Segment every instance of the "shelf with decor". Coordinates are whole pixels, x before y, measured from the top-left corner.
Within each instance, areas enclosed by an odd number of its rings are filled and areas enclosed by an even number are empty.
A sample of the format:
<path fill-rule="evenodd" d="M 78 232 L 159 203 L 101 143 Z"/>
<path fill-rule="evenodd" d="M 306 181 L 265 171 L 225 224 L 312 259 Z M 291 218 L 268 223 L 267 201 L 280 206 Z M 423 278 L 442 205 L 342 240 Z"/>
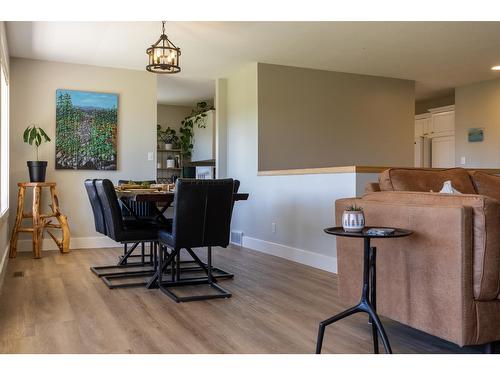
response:
<path fill-rule="evenodd" d="M 181 151 L 181 149 L 157 149 L 157 152 L 167 152 L 180 153 Z"/>

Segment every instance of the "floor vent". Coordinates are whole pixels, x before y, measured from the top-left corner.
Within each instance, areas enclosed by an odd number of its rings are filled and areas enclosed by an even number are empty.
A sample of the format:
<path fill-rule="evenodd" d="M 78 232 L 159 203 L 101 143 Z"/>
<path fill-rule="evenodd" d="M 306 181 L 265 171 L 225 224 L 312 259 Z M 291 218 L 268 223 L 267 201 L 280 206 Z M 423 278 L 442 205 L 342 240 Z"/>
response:
<path fill-rule="evenodd" d="M 22 271 L 17 271 L 13 273 L 13 277 L 24 277 L 24 272 Z"/>
<path fill-rule="evenodd" d="M 233 244 L 240 246 L 242 246 L 243 231 L 231 231 L 230 242 Z"/>

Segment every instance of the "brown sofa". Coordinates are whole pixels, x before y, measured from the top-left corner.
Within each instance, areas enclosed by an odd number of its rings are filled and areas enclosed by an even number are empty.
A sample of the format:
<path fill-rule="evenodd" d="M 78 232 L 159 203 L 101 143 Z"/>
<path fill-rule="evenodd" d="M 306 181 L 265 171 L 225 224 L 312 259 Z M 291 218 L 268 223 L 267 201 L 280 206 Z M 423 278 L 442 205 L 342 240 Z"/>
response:
<path fill-rule="evenodd" d="M 354 203 L 364 208 L 367 226 L 385 226 L 412 229 L 415 233 L 409 237 L 397 239 L 377 239 L 371 243 L 378 248 L 377 273 L 377 307 L 379 314 L 462 346 L 484 344 L 500 340 L 500 177 L 477 171 L 471 172 L 458 168 L 443 170 L 405 169 L 398 168 L 385 170 L 379 177 L 379 184 L 369 184 L 363 197 L 336 200 L 336 219 L 339 223 L 344 208 Z M 337 238 L 337 248 L 340 296 L 346 304 L 355 304 L 359 299 L 362 274 L 362 244 L 357 239 Z M 445 180 L 451 180 L 453 186 L 464 195 L 438 194 Z"/>

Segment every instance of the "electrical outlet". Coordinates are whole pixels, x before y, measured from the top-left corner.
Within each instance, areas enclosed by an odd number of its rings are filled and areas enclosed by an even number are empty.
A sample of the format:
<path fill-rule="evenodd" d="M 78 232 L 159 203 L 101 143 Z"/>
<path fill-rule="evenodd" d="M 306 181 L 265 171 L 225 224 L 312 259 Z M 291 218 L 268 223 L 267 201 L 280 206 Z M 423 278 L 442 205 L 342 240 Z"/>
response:
<path fill-rule="evenodd" d="M 152 152 L 148 152 L 148 159 L 146 160 L 151 161 L 155 160 L 154 159 L 154 153 Z"/>
<path fill-rule="evenodd" d="M 461 156 L 460 159 L 460 163 L 461 165 L 465 165 L 466 163 L 466 158 L 465 156 Z"/>
<path fill-rule="evenodd" d="M 271 226 L 272 233 L 276 233 L 276 224 L 274 221 Z"/>

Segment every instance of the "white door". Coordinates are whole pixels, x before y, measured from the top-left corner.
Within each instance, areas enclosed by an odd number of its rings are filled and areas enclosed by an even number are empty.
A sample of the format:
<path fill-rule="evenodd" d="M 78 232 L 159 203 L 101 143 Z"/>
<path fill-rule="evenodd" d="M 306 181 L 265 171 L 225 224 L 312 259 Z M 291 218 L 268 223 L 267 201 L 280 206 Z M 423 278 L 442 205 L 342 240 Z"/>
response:
<path fill-rule="evenodd" d="M 432 168 L 446 168 L 455 166 L 455 136 L 442 136 L 432 138 Z"/>
<path fill-rule="evenodd" d="M 416 138 L 415 136 L 414 147 L 414 158 L 415 156 L 414 163 L 414 167 L 418 168 L 423 167 L 423 137 L 419 136 L 417 136 Z"/>

